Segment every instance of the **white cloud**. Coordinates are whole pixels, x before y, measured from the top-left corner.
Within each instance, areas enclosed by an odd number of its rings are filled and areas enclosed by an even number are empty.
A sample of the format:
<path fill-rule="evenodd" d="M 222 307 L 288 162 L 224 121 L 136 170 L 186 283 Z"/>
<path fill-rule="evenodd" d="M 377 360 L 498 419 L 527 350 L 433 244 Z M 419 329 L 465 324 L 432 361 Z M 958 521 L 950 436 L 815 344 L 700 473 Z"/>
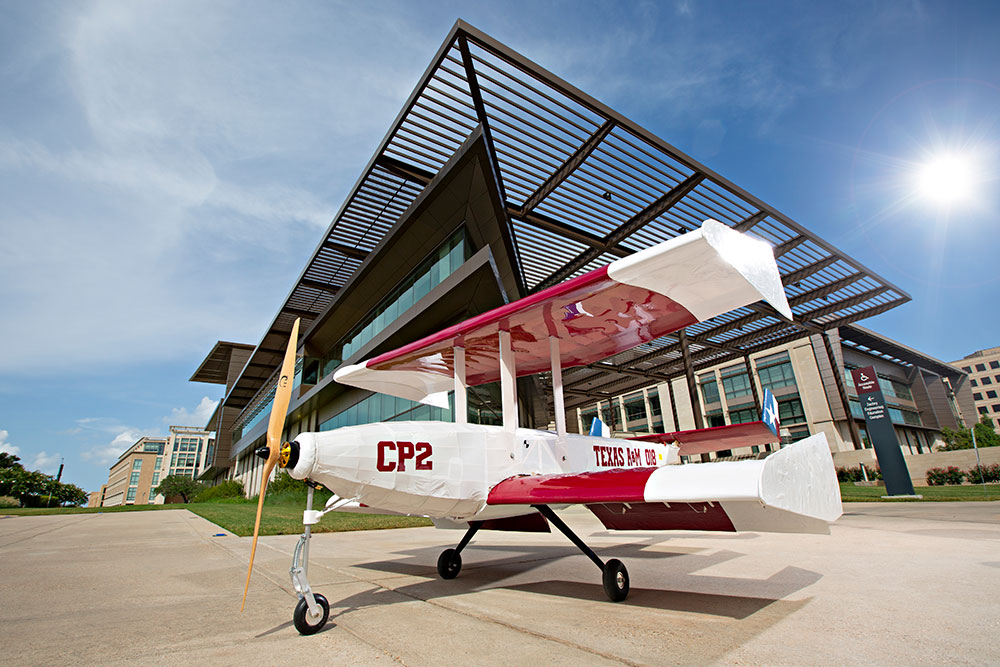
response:
<path fill-rule="evenodd" d="M 172 409 L 171 414 L 163 419 L 165 424 L 177 426 L 191 426 L 203 428 L 207 423 L 219 402 L 218 400 L 212 400 L 205 395 L 193 411 L 188 411 L 187 408 L 176 408 Z"/>
<path fill-rule="evenodd" d="M 97 464 L 108 465 L 116 461 L 126 449 L 137 441 L 142 435 L 136 431 L 129 429 L 120 432 L 106 445 L 98 446 L 81 453 L 83 459 Z"/>
<path fill-rule="evenodd" d="M 32 469 L 51 475 L 56 474 L 62 456 L 58 453 L 50 455 L 45 451 L 37 453 L 31 465 Z"/>
<path fill-rule="evenodd" d="M 7 430 L 0 430 L 0 452 L 11 454 L 17 456 L 20 452 L 20 448 L 9 443 L 7 440 L 9 434 Z"/>

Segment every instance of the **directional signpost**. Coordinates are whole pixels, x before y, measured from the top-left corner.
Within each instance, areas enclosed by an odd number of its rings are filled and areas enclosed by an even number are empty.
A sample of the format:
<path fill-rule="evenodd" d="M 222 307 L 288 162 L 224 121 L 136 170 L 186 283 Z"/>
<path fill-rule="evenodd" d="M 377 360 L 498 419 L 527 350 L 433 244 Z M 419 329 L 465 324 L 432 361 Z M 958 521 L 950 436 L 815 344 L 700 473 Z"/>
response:
<path fill-rule="evenodd" d="M 852 370 L 852 376 L 864 416 L 868 434 L 872 442 L 888 495 L 914 495 L 914 490 L 879 383 L 873 366 Z"/>

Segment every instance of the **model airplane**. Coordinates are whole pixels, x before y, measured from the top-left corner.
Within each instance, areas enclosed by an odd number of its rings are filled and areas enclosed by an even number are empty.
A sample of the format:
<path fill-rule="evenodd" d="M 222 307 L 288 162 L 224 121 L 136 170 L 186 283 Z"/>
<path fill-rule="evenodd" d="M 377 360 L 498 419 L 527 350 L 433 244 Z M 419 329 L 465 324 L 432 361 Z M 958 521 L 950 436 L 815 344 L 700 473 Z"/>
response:
<path fill-rule="evenodd" d="M 294 325 L 279 379 L 265 445 L 256 452 L 265 459 L 247 581 L 248 590 L 267 481 L 276 464 L 310 484 L 303 534 L 293 556 L 292 581 L 300 598 L 294 614 L 296 628 L 305 635 L 318 631 L 328 619 L 329 602 L 310 588 L 306 575 L 310 527 L 332 510 L 395 513 L 430 517 L 437 527 L 467 530 L 456 547 L 442 551 L 436 567 L 447 580 L 460 574 L 462 552 L 478 530 L 546 531 L 552 523 L 601 569 L 605 592 L 612 601 L 623 601 L 629 593 L 629 572 L 618 559 L 603 561 L 553 512 L 552 507 L 584 503 L 609 529 L 822 532 L 842 513 L 839 488 L 825 435 L 817 434 L 759 460 L 678 466 L 679 456 L 777 441 L 777 417 L 773 396 L 766 400 L 764 422 L 641 437 L 630 440 L 566 433 L 561 369 L 591 363 L 763 298 L 787 319 L 792 317 L 770 246 L 711 220 L 701 228 L 361 363 L 338 368 L 334 379 L 352 386 L 445 407 L 453 390 L 456 422 L 383 422 L 299 435 L 290 443 L 279 443 L 292 385 L 298 325 Z M 555 432 L 518 427 L 515 377 L 544 371 L 552 372 Z M 503 426 L 467 424 L 466 387 L 501 381 Z M 312 489 L 320 484 L 335 493 L 323 510 L 312 510 Z"/>

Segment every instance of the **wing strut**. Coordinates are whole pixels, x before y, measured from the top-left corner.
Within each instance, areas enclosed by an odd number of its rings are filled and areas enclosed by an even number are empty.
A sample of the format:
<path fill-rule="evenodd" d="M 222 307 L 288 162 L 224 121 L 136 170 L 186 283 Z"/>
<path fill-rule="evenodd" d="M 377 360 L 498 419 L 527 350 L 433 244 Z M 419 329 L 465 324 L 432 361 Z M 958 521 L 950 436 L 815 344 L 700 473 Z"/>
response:
<path fill-rule="evenodd" d="M 454 404 L 455 414 L 454 419 L 455 423 L 462 424 L 467 423 L 468 414 L 467 399 L 466 371 L 465 358 L 465 351 L 464 347 L 457 346 L 453 347 L 454 355 Z"/>
<path fill-rule="evenodd" d="M 516 370 L 514 352 L 512 348 L 510 331 L 500 330 L 499 335 L 500 361 L 500 371 L 502 406 L 503 425 L 505 430 L 513 432 L 518 428 L 518 411 L 515 380 L 516 376 Z"/>
<path fill-rule="evenodd" d="M 566 427 L 565 412 L 561 366 L 561 360 L 559 346 L 559 338 L 551 335 L 549 339 L 550 348 L 552 383 L 555 422 L 557 435 L 561 439 L 566 438 Z"/>

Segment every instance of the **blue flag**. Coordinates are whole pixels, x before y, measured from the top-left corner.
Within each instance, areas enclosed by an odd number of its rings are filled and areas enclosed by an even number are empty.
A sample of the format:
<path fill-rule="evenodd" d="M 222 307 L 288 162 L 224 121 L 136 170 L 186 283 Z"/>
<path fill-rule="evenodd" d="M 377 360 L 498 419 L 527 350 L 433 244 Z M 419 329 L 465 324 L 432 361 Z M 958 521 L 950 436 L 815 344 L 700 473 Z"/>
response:
<path fill-rule="evenodd" d="M 779 418 L 778 405 L 775 397 L 769 389 L 765 389 L 764 393 L 761 419 L 769 429 L 775 436 L 779 436 Z"/>

